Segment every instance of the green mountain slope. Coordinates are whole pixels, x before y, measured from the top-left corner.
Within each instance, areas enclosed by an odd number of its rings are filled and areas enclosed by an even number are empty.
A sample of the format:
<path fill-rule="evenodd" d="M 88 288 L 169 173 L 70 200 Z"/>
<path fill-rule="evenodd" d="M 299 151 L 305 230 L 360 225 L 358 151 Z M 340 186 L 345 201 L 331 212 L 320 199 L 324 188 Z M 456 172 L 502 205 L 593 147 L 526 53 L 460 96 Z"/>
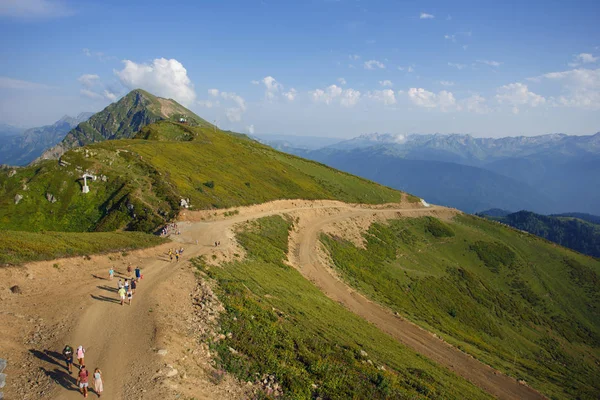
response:
<path fill-rule="evenodd" d="M 158 121 L 167 119 L 177 121 L 181 118 L 185 118 L 188 124 L 194 126 L 212 127 L 212 125 L 178 103 L 171 99 L 166 99 L 155 96 L 141 89 L 132 91 L 115 103 L 111 104 L 99 113 L 95 114 L 88 120 L 78 125 L 66 134 L 61 143 L 45 152 L 40 158 L 45 159 L 57 158 L 69 149 L 101 141 L 131 138 L 143 127 Z"/>
<path fill-rule="evenodd" d="M 547 216 L 525 211 L 509 214 L 505 216 L 490 216 L 486 214 L 481 215 L 487 218 L 498 221 L 541 237 L 553 242 L 591 256 L 600 257 L 600 225 L 570 216 Z M 583 214 L 591 217 L 591 215 Z"/>
<path fill-rule="evenodd" d="M 75 232 L 38 232 L 8 231 L 0 230 L 0 265 L 16 265 L 33 261 L 47 260 L 82 255 L 88 255 L 107 252 L 124 252 L 135 249 L 156 246 L 167 241 L 163 238 L 140 232 L 93 232 L 87 233 Z"/>
<path fill-rule="evenodd" d="M 386 224 L 373 224 L 366 235 L 367 249 L 361 249 L 339 238 L 323 235 L 322 240 L 341 276 L 359 291 L 442 337 L 447 341 L 486 363 L 518 379 L 522 379 L 551 398 L 564 399 L 570 398 L 597 399 L 600 394 L 600 305 L 600 261 L 552 244 L 540 238 L 477 217 L 462 215 L 447 223 L 431 218 L 393 220 Z"/>
<path fill-rule="evenodd" d="M 25 168 L 14 169 L 8 168 L 0 171 L 0 225 L 5 229 L 34 231 L 38 230 L 67 231 L 108 231 L 118 229 L 152 231 L 177 214 L 184 198 L 194 209 L 221 208 L 254 204 L 283 198 L 326 199 L 337 199 L 349 202 L 380 203 L 400 201 L 402 193 L 366 180 L 293 156 L 285 154 L 243 137 L 203 126 L 191 126 L 164 120 L 148 126 L 139 133 L 139 137 L 147 137 L 155 140 L 135 139 L 106 141 L 68 151 L 59 161 L 47 160 Z M 90 192 L 83 195 L 81 177 L 85 170 L 98 177 L 96 181 L 89 182 Z"/>
<path fill-rule="evenodd" d="M 219 298 L 224 304 L 226 310 L 220 317 L 221 330 L 228 333 L 220 341 L 211 343 L 212 349 L 218 357 L 219 366 L 244 381 L 255 381 L 258 377 L 269 376 L 283 391 L 283 399 L 484 399 L 491 397 L 464 379 L 414 352 L 323 294 L 320 290 L 285 262 L 288 245 L 288 236 L 292 226 L 291 218 L 273 216 L 250 222 L 238 235 L 238 240 L 248 253 L 244 261 L 228 263 L 217 268 L 208 266 L 201 260 L 194 260 L 199 269 L 214 280 Z M 279 397 L 265 396 L 270 399 Z"/>

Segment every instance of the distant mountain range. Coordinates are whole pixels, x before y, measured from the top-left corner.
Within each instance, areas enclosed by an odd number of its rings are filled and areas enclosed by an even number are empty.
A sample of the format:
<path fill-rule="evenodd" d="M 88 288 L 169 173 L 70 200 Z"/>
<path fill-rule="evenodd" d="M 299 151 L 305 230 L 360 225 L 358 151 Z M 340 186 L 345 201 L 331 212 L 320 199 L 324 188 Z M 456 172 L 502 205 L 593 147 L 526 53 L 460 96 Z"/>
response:
<path fill-rule="evenodd" d="M 525 211 L 516 212 L 500 216 L 499 210 L 488 210 L 478 214 L 483 217 L 494 220 L 531 233 L 561 245 L 591 256 L 600 257 L 600 217 L 586 214 L 575 214 L 587 219 L 576 218 L 572 216 L 555 215 L 547 216 Z M 597 221 L 596 223 L 590 221 Z"/>
<path fill-rule="evenodd" d="M 89 119 L 94 114 L 88 112 L 81 113 L 76 117 L 65 116 L 53 124 L 45 126 L 18 131 L 18 129 L 13 127 L 13 131 L 17 130 L 16 134 L 0 136 L 0 164 L 17 165 L 26 165 L 41 155 L 44 151 L 60 142 L 68 132 L 79 124 Z"/>
<path fill-rule="evenodd" d="M 573 136 L 562 134 L 552 134 L 533 137 L 479 138 L 461 134 L 399 135 L 373 133 L 316 149 L 310 149 L 287 146 L 279 149 L 335 167 L 420 196 L 431 202 L 454 207 L 471 213 L 493 208 L 520 210 L 526 209 L 545 214 L 571 211 L 600 214 L 600 133 L 590 136 Z"/>

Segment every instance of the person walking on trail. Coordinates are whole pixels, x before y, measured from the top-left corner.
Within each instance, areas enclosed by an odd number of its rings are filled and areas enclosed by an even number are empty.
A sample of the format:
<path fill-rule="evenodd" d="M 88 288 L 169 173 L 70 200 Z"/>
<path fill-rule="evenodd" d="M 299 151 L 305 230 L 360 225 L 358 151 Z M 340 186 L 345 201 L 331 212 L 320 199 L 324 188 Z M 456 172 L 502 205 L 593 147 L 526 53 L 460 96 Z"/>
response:
<path fill-rule="evenodd" d="M 141 269 L 138 267 L 135 268 L 135 273 L 136 281 L 139 281 L 141 277 Z"/>
<path fill-rule="evenodd" d="M 123 307 L 126 294 L 124 287 L 120 287 L 118 291 L 118 292 L 120 299 L 120 303 Z"/>
<path fill-rule="evenodd" d="M 126 292 L 129 291 L 129 282 L 126 278 L 124 284 L 124 288 Z"/>
<path fill-rule="evenodd" d="M 169 254 L 170 262 L 172 262 L 173 258 L 173 253 L 171 249 L 169 249 L 169 253 L 167 254 Z"/>
<path fill-rule="evenodd" d="M 120 289 L 124 287 L 123 281 L 120 278 L 118 281 L 118 289 Z"/>
<path fill-rule="evenodd" d="M 131 288 L 127 291 L 128 304 L 131 305 L 131 303 L 133 295 Z"/>
<path fill-rule="evenodd" d="M 114 269 L 111 267 L 109 270 L 109 280 L 112 280 L 114 276 Z"/>
<path fill-rule="evenodd" d="M 66 344 L 62 352 L 65 359 L 66 365 L 66 367 L 70 374 L 72 374 L 73 358 L 73 348 Z"/>
<path fill-rule="evenodd" d="M 80 369 L 84 364 L 84 359 L 85 349 L 81 345 L 77 348 L 76 353 L 76 355 Z"/>
<path fill-rule="evenodd" d="M 137 286 L 136 280 L 132 278 L 131 280 L 130 287 L 133 295 L 134 293 L 135 295 L 135 291 Z"/>
<path fill-rule="evenodd" d="M 177 250 L 175 254 L 176 260 L 176 262 L 179 262 L 179 256 L 180 256 L 178 251 Z"/>
<path fill-rule="evenodd" d="M 79 386 L 80 392 L 85 396 L 83 397 L 87 397 L 88 393 L 88 388 L 89 384 L 88 383 L 89 373 L 85 367 L 85 365 L 82 365 L 77 379 L 77 385 Z"/>
<path fill-rule="evenodd" d="M 127 268 L 128 275 L 129 274 L 132 272 L 132 267 L 130 263 Z"/>
<path fill-rule="evenodd" d="M 102 371 L 99 368 L 95 368 L 93 376 L 94 380 L 94 389 L 99 398 L 100 397 L 103 391 Z"/>

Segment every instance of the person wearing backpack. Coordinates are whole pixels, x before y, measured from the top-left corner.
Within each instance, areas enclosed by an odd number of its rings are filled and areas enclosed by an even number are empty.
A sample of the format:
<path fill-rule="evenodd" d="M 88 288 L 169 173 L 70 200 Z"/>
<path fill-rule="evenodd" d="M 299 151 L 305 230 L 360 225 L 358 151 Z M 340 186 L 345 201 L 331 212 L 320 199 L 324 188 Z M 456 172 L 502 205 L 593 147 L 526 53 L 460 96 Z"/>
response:
<path fill-rule="evenodd" d="M 67 345 L 66 344 L 63 350 L 63 355 L 65 359 L 66 365 L 66 367 L 70 374 L 72 374 L 73 356 L 73 350 L 71 346 Z"/>
<path fill-rule="evenodd" d="M 80 369 L 84 364 L 84 359 L 85 349 L 81 345 L 77 348 L 76 353 L 76 354 L 78 361 L 78 362 Z"/>
<path fill-rule="evenodd" d="M 88 384 L 89 373 L 86 368 L 85 365 L 82 365 L 77 379 L 77 384 L 79 387 L 81 393 L 86 397 L 88 396 L 88 390 L 89 382 Z"/>

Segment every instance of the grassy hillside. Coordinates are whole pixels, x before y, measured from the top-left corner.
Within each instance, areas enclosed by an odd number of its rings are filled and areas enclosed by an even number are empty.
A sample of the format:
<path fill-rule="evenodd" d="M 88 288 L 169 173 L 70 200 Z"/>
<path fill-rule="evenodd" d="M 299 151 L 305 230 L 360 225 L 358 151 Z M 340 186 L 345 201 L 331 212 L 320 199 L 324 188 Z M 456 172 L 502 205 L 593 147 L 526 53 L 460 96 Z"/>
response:
<path fill-rule="evenodd" d="M 283 390 L 283 399 L 425 399 L 478 399 L 490 397 L 470 383 L 408 349 L 398 342 L 328 298 L 294 269 L 283 262 L 288 249 L 288 233 L 291 228 L 290 221 L 276 215 L 250 223 L 237 238 L 248 254 L 246 260 L 210 268 L 198 259 L 194 263 L 217 283 L 217 294 L 227 310 L 219 317 L 224 339 L 212 345 L 218 356 L 219 366 L 232 373 L 243 381 L 258 381 L 271 374 Z"/>
<path fill-rule="evenodd" d="M 443 336 L 446 340 L 494 367 L 529 384 L 552 398 L 597 399 L 600 394 L 600 308 L 600 261 L 551 244 L 534 236 L 472 216 L 460 216 L 448 224 L 432 218 L 394 220 L 386 224 L 374 224 L 366 235 L 367 249 L 357 249 L 353 244 L 335 237 L 323 236 L 322 240 L 340 273 L 350 284 L 369 297 L 387 306 L 426 328 Z"/>
<path fill-rule="evenodd" d="M 483 215 L 483 216 L 531 233 L 561 245 L 591 256 L 600 257 L 600 224 L 590 222 L 571 216 L 547 216 L 525 211 L 510 214 L 503 216 L 495 216 Z M 582 216 L 595 217 L 588 214 Z"/>
<path fill-rule="evenodd" d="M 33 261 L 49 260 L 58 258 L 109 252 L 126 251 L 154 246 L 165 242 L 167 240 L 156 236 L 138 232 L 84 233 L 50 232 L 40 232 L 4 231 L 0 230 L 0 265 L 10 264 L 15 265 Z"/>
<path fill-rule="evenodd" d="M 111 140 L 72 150 L 62 156 L 60 162 L 48 160 L 26 168 L 0 170 L 0 225 L 5 229 L 33 231 L 39 230 L 64 231 L 107 231 L 123 229 L 151 232 L 179 211 L 181 198 L 188 199 L 193 209 L 220 208 L 246 205 L 287 198 L 322 199 L 336 199 L 348 202 L 377 203 L 400 202 L 400 192 L 319 164 L 282 153 L 244 137 L 201 126 L 193 127 L 169 121 L 161 121 L 143 129 L 139 135 L 153 140 Z M 90 193 L 82 194 L 81 189 L 83 182 L 79 179 L 84 171 L 92 172 L 99 179 L 89 183 Z"/>

